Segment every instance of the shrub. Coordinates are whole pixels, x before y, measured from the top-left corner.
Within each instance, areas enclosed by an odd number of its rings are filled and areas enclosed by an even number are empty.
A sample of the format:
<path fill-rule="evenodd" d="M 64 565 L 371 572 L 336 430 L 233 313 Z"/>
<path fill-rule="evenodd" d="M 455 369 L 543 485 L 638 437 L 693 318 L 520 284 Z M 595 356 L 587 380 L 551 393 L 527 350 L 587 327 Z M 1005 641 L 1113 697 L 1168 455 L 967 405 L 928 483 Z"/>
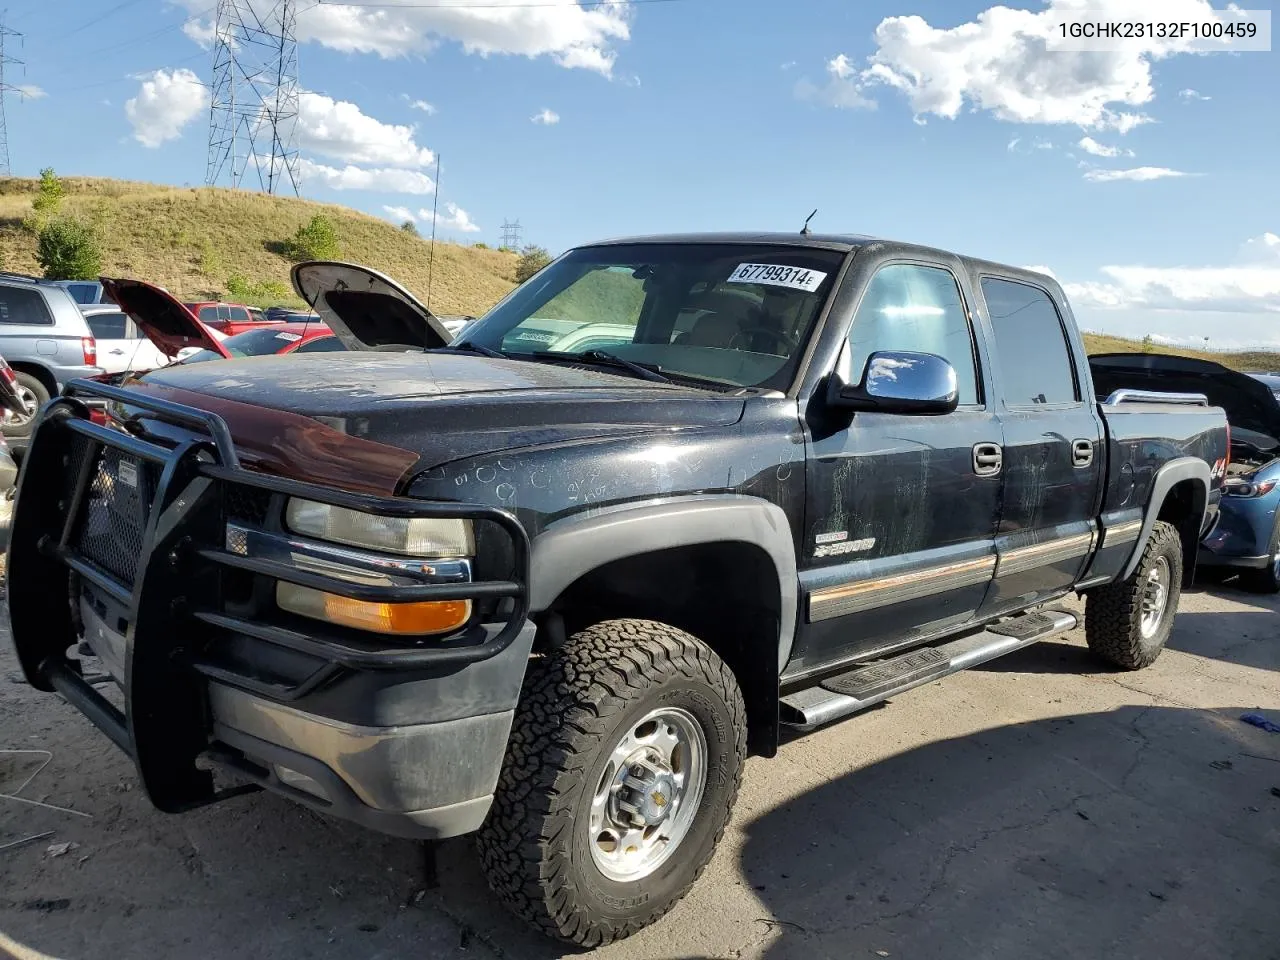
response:
<path fill-rule="evenodd" d="M 516 283 L 522 283 L 530 278 L 551 261 L 550 255 L 546 249 L 535 245 L 529 245 L 524 250 L 516 266 Z"/>
<path fill-rule="evenodd" d="M 1153 335 L 1147 333 L 1142 340 L 1142 351 L 1145 353 L 1152 353 L 1154 349 Z"/>
<path fill-rule="evenodd" d="M 488 250 L 489 248 L 487 244 L 483 242 L 477 242 L 473 244 L 473 248 L 478 249 L 484 250 Z"/>
<path fill-rule="evenodd" d="M 229 298 L 248 305 L 263 306 L 274 305 L 293 296 L 284 284 L 278 281 L 268 280 L 251 281 L 239 274 L 233 274 L 226 281 L 226 292 Z"/>
<path fill-rule="evenodd" d="M 400 226 L 401 231 L 415 237 L 419 236 L 419 232 L 415 223 L 411 220 L 405 220 Z"/>
<path fill-rule="evenodd" d="M 52 219 L 39 230 L 37 242 L 36 259 L 43 269 L 45 278 L 56 280 L 72 280 L 95 279 L 101 272 L 101 246 L 93 227 L 88 223 L 78 218 L 64 216 Z"/>
<path fill-rule="evenodd" d="M 336 227 L 329 218 L 321 214 L 316 214 L 289 239 L 282 244 L 282 250 L 287 257 L 295 262 L 336 259 L 340 254 L 340 247 Z"/>
<path fill-rule="evenodd" d="M 56 175 L 52 167 L 40 170 L 40 180 L 36 197 L 32 201 L 33 208 L 38 218 L 45 220 L 52 217 L 57 213 L 65 194 L 65 189 L 61 181 Z"/>

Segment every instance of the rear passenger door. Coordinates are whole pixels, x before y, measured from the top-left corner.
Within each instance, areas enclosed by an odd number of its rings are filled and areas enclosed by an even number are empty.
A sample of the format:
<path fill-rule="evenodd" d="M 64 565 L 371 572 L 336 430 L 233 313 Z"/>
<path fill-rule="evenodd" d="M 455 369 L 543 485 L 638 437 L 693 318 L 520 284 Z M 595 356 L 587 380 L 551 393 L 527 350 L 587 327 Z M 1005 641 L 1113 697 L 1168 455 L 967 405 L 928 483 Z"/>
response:
<path fill-rule="evenodd" d="M 788 671 L 794 675 L 808 673 L 854 657 L 867 657 L 919 642 L 973 620 L 988 590 L 995 567 L 994 541 L 1003 477 L 978 453 L 1000 453 L 1000 424 L 990 403 L 957 263 L 890 260 L 876 266 L 864 289 L 837 364 L 842 382 L 860 383 L 869 355 L 879 351 L 915 351 L 935 354 L 949 361 L 957 372 L 960 406 L 942 416 L 915 416 L 863 411 L 821 424 L 811 422 L 806 516 L 801 573 L 805 621 Z M 822 410 L 820 395 L 809 402 Z"/>
<path fill-rule="evenodd" d="M 1082 364 L 1061 312 L 1048 289 L 1022 279 L 982 274 L 978 282 L 1000 400 L 998 414 L 1003 432 L 1004 493 L 996 542 L 998 561 L 995 580 L 983 609 L 984 615 L 993 615 L 1058 595 L 1073 585 L 1090 553 L 1096 536 L 1103 463 L 1102 425 L 1082 378 Z"/>

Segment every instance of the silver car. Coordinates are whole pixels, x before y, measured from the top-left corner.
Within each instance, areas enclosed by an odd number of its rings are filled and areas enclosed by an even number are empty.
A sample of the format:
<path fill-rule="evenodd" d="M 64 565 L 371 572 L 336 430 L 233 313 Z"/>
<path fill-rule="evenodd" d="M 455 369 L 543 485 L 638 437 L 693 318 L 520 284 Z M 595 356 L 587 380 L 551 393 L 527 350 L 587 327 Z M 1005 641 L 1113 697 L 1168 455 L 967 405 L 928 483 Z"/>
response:
<path fill-rule="evenodd" d="M 31 431 L 35 414 L 43 403 L 58 393 L 68 380 L 102 374 L 97 358 L 97 344 L 88 323 L 70 292 L 61 284 L 18 274 L 0 273 L 0 351 L 14 371 L 26 414 L 6 412 L 0 430 L 11 446 L 22 450 Z"/>

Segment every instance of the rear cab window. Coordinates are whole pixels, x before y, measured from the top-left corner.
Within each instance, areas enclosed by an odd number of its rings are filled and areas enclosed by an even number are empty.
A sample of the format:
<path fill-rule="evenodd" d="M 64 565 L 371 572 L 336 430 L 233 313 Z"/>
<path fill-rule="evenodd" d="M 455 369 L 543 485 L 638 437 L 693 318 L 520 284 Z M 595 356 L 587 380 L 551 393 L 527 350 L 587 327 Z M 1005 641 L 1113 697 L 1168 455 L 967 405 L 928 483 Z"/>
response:
<path fill-rule="evenodd" d="M 1070 405 L 1080 403 L 1080 391 L 1063 321 L 1053 301 L 1045 291 L 1029 283 L 992 276 L 982 276 L 980 283 L 993 331 L 996 360 L 1007 406 L 1017 408 Z"/>

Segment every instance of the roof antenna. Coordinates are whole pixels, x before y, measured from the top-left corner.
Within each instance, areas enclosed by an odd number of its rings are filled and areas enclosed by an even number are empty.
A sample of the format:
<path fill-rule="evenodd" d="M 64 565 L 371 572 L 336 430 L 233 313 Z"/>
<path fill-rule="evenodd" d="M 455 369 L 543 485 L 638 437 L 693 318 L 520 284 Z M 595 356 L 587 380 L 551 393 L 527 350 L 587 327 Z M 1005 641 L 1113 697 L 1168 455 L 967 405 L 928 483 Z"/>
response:
<path fill-rule="evenodd" d="M 801 236 L 807 236 L 811 234 L 809 223 L 816 214 L 818 212 L 816 207 L 805 220 L 801 232 Z"/>

